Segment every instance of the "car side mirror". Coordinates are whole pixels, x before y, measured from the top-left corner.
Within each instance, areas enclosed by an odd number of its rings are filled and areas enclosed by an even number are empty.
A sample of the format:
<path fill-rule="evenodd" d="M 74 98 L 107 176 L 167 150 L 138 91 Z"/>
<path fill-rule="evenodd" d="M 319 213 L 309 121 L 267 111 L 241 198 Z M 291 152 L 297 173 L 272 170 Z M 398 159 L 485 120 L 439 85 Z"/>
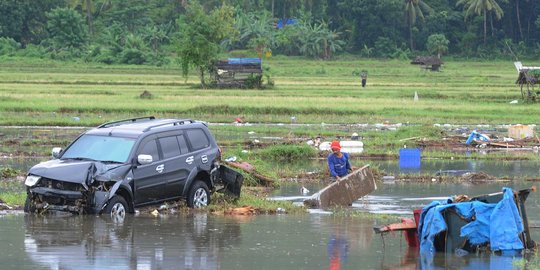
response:
<path fill-rule="evenodd" d="M 149 164 L 153 162 L 153 159 L 151 155 L 141 154 L 139 156 L 138 154 L 137 160 L 139 164 L 144 165 Z"/>
<path fill-rule="evenodd" d="M 58 159 L 60 156 L 62 152 L 62 148 L 60 147 L 53 147 L 51 153 L 53 158 Z"/>

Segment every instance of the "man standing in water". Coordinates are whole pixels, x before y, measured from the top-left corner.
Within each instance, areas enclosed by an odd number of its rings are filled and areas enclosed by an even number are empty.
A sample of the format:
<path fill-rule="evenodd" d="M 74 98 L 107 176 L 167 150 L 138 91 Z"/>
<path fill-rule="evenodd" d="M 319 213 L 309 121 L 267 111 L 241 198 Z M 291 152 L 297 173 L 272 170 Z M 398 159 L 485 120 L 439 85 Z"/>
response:
<path fill-rule="evenodd" d="M 329 169 L 331 176 L 335 178 L 338 182 L 343 176 L 346 176 L 352 169 L 349 160 L 349 154 L 341 151 L 341 146 L 339 141 L 332 141 L 331 146 L 332 153 L 327 157 Z"/>

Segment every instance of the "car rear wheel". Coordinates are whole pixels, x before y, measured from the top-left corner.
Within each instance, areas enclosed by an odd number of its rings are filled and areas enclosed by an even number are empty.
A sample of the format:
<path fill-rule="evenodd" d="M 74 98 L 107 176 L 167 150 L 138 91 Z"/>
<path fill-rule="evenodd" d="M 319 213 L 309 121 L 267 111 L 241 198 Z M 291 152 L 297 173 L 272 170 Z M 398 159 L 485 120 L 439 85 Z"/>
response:
<path fill-rule="evenodd" d="M 109 215 L 114 222 L 116 222 L 120 223 L 124 221 L 128 208 L 127 203 L 123 197 L 116 195 L 109 200 L 109 202 L 106 207 L 104 213 Z"/>
<path fill-rule="evenodd" d="M 190 190 L 188 195 L 187 202 L 188 206 L 192 208 L 203 208 L 207 206 L 210 202 L 210 193 L 207 185 L 203 181 L 197 180 L 196 181 L 192 186 Z"/>

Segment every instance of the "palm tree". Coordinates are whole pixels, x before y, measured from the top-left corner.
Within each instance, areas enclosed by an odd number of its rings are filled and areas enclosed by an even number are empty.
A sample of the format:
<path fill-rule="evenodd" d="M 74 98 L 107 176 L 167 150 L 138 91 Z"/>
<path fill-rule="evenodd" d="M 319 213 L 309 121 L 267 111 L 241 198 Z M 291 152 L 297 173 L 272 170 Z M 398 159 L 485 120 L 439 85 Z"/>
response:
<path fill-rule="evenodd" d="M 433 10 L 431 7 L 421 0 L 405 0 L 405 14 L 409 29 L 409 34 L 410 44 L 411 50 L 414 50 L 414 46 L 413 39 L 412 29 L 416 22 L 417 18 L 420 18 L 423 22 L 424 16 L 423 10 L 429 14 L 433 12 Z"/>
<path fill-rule="evenodd" d="M 521 40 L 525 39 L 524 38 L 521 21 L 520 6 L 520 4 L 519 6 L 521 0 L 515 0 L 516 8 L 516 17 L 518 25 L 520 36 Z M 529 0 L 524 0 L 527 2 L 529 2 Z"/>
<path fill-rule="evenodd" d="M 82 11 L 86 13 L 87 22 L 88 24 L 90 37 L 91 36 L 93 35 L 93 17 L 92 13 L 94 12 L 94 5 L 92 1 L 93 0 L 69 0 L 69 5 L 74 8 L 80 6 Z"/>
<path fill-rule="evenodd" d="M 500 6 L 498 5 L 497 0 L 459 0 L 455 5 L 464 5 L 466 18 L 470 16 L 474 13 L 478 15 L 483 15 L 484 21 L 484 45 L 487 41 L 487 12 L 489 11 L 495 13 L 497 20 L 501 19 L 504 13 Z"/>

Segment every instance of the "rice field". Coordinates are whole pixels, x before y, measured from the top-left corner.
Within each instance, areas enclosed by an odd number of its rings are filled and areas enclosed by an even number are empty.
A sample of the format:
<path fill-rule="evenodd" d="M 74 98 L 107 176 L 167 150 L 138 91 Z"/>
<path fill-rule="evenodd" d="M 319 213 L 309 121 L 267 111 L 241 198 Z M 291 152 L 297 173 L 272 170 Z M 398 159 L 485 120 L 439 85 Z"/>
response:
<path fill-rule="evenodd" d="M 230 89 L 198 89 L 198 77 L 193 74 L 186 78 L 182 77 L 179 67 L 120 66 L 42 61 L 0 60 L 0 125 L 96 125 L 106 121 L 144 115 L 193 118 L 213 122 L 231 122 L 238 116 L 249 122 L 290 123 L 293 116 L 296 123 L 403 123 L 424 125 L 441 124 L 537 124 L 540 108 L 536 102 L 522 100 L 519 88 L 515 83 L 517 73 L 511 61 L 499 61 L 483 62 L 448 60 L 439 72 L 426 71 L 408 61 L 361 59 L 354 57 L 331 61 L 320 61 L 295 58 L 276 57 L 263 62 L 269 68 L 275 87 L 262 90 Z M 362 89 L 360 78 L 352 74 L 361 69 L 368 70 L 367 86 Z M 150 92 L 153 98 L 140 98 L 144 91 Z M 527 61 L 526 65 L 540 65 Z M 518 104 L 509 104 L 514 100 L 518 100 Z M 414 100 L 415 92 L 419 100 Z"/>

